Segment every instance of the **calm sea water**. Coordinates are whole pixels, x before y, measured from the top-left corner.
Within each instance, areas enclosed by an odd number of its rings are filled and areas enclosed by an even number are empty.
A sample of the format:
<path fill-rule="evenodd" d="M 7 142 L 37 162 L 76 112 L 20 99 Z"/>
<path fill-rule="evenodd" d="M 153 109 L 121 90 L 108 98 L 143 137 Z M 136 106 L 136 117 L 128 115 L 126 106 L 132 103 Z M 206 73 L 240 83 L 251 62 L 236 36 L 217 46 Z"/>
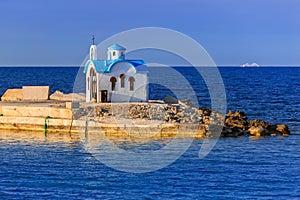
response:
<path fill-rule="evenodd" d="M 203 159 L 199 159 L 198 154 L 202 141 L 194 141 L 190 148 L 174 163 L 160 170 L 143 174 L 134 174 L 117 171 L 104 165 L 87 152 L 79 139 L 72 135 L 53 134 L 45 138 L 42 133 L 17 133 L 4 131 L 0 131 L 0 199 L 18 199 L 23 198 L 46 199 L 114 199 L 118 198 L 129 199 L 228 199 L 300 199 L 300 86 L 300 68 L 283 67 L 279 68 L 219 68 L 224 82 L 227 98 L 227 108 L 235 110 L 244 110 L 250 118 L 259 118 L 276 123 L 285 123 L 289 125 L 292 135 L 288 137 L 251 138 L 245 137 L 219 139 L 213 150 Z M 24 85 L 51 85 L 51 93 L 58 89 L 67 93 L 72 91 L 78 68 L 51 68 L 0 68 L 0 96 L 4 93 L 7 88 L 20 87 Z M 184 75 L 196 92 L 200 106 L 210 106 L 208 91 L 200 75 L 192 68 L 176 68 L 177 71 Z M 163 98 L 166 93 L 172 93 L 166 88 L 154 84 L 150 86 L 151 98 Z M 152 141 L 154 149 L 164 141 Z M 162 75 L 162 69 L 155 69 Z"/>

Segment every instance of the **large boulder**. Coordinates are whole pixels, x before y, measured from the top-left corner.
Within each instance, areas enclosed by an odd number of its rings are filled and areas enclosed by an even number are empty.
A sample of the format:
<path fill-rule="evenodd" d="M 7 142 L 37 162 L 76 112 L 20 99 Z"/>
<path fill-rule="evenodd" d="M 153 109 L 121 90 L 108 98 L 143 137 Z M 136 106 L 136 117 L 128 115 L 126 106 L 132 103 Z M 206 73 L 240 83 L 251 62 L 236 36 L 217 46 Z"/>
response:
<path fill-rule="evenodd" d="M 178 100 L 175 98 L 169 95 L 166 95 L 164 99 L 164 102 L 168 104 L 178 104 Z"/>
<path fill-rule="evenodd" d="M 236 111 L 234 114 L 230 109 L 229 111 L 225 118 L 225 126 L 228 127 L 232 128 L 236 128 L 240 129 L 244 131 L 247 130 L 248 126 L 247 117 L 245 113 L 241 111 Z"/>
<path fill-rule="evenodd" d="M 282 135 L 290 135 L 290 131 L 287 125 L 285 124 L 277 124 L 276 127 L 276 131 L 280 132 Z"/>
<path fill-rule="evenodd" d="M 249 134 L 253 136 L 264 136 L 271 135 L 271 134 L 268 128 L 270 125 L 270 124 L 262 120 L 258 119 L 253 119 L 255 120 L 250 120 L 249 123 Z"/>
<path fill-rule="evenodd" d="M 286 135 L 290 135 L 290 131 L 287 125 L 283 124 L 271 124 L 262 120 L 256 119 L 254 120 L 250 120 L 249 125 L 249 127 L 250 135 L 261 136 L 267 136 Z"/>
<path fill-rule="evenodd" d="M 264 136 L 269 135 L 269 131 L 265 128 L 261 126 L 256 126 L 258 127 L 252 126 L 249 128 L 249 134 L 255 136 Z"/>
<path fill-rule="evenodd" d="M 253 127 L 251 126 L 255 127 L 259 127 L 260 126 L 264 128 L 267 128 L 270 124 L 262 120 L 258 119 L 253 119 L 255 120 L 250 120 L 249 123 L 249 127 Z"/>

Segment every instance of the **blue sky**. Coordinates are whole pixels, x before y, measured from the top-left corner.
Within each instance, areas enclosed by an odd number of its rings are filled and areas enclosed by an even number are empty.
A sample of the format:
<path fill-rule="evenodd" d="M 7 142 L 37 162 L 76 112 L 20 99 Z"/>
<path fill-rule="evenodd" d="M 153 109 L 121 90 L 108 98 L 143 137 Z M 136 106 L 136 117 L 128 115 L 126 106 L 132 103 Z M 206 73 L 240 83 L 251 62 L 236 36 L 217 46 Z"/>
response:
<path fill-rule="evenodd" d="M 95 34 L 97 44 L 112 35 L 129 29 L 148 26 L 154 26 L 168 28 L 181 32 L 193 38 L 201 44 L 211 56 L 217 65 L 239 65 L 245 62 L 256 62 L 262 65 L 300 65 L 300 0 L 146 0 L 105 0 L 0 0 L 0 65 L 80 65 L 88 52 L 92 34 Z"/>

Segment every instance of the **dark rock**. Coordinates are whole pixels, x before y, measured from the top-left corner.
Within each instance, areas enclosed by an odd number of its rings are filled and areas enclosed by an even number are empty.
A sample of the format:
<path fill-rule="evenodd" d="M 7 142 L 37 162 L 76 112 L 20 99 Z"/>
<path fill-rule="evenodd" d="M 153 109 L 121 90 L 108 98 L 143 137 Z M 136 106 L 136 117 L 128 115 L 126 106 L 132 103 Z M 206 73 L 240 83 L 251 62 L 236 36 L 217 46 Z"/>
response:
<path fill-rule="evenodd" d="M 264 128 L 267 128 L 270 124 L 262 120 L 258 119 L 253 119 L 255 120 L 250 120 L 249 123 L 249 127 L 253 127 L 251 126 L 255 127 L 259 127 L 260 126 Z"/>
<path fill-rule="evenodd" d="M 249 129 L 251 135 L 263 136 L 267 136 L 274 135 L 272 136 L 279 135 L 290 135 L 290 131 L 287 125 L 283 124 L 271 124 L 262 120 L 254 119 L 256 120 L 250 120 L 249 125 L 250 128 Z"/>
<path fill-rule="evenodd" d="M 249 134 L 255 136 L 265 136 L 270 135 L 269 130 L 265 128 L 260 125 L 258 126 L 251 126 L 249 129 Z"/>
<path fill-rule="evenodd" d="M 236 137 L 246 135 L 246 133 L 241 129 L 240 129 L 237 127 L 229 128 L 231 127 L 223 127 L 221 134 L 221 137 Z"/>
<path fill-rule="evenodd" d="M 290 131 L 287 125 L 283 124 L 277 124 L 276 127 L 276 131 L 280 132 L 282 135 L 290 135 Z"/>
<path fill-rule="evenodd" d="M 199 114 L 202 115 L 206 116 L 210 116 L 212 111 L 210 108 L 205 108 L 203 107 L 199 109 Z"/>
<path fill-rule="evenodd" d="M 192 99 L 191 98 L 187 98 L 189 99 L 179 100 L 178 102 L 183 105 L 185 105 L 191 107 L 195 107 L 192 103 Z"/>
<path fill-rule="evenodd" d="M 175 98 L 169 95 L 166 95 L 164 99 L 164 102 L 168 104 L 178 104 L 178 100 Z"/>
<path fill-rule="evenodd" d="M 229 111 L 225 118 L 225 126 L 227 127 L 234 128 L 236 127 L 244 131 L 248 129 L 248 125 L 247 118 L 246 114 L 244 112 L 236 111 L 234 114 L 230 109 Z"/>
<path fill-rule="evenodd" d="M 221 136 L 222 136 L 222 131 L 223 127 L 218 125 L 212 124 L 211 123 L 208 127 L 208 129 L 207 134 L 206 132 L 207 137 L 214 138 Z"/>

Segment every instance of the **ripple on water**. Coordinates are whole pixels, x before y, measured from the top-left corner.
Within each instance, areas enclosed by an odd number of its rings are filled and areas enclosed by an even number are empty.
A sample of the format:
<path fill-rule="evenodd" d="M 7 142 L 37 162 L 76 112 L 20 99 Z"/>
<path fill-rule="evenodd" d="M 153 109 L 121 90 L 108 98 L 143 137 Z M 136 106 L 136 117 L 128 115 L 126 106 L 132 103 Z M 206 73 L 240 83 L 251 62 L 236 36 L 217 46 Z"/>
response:
<path fill-rule="evenodd" d="M 202 159 L 197 158 L 202 141 L 198 140 L 194 141 L 189 150 L 174 163 L 167 167 L 154 172 L 142 174 L 133 174 L 116 171 L 102 164 L 86 151 L 80 140 L 75 135 L 55 134 L 49 134 L 46 139 L 42 133 L 27 133 L 0 131 L 0 197 L 4 199 L 22 198 L 47 199 L 152 199 L 257 199 L 300 199 L 300 153 L 300 124 L 299 120 L 300 106 L 299 102 L 300 86 L 300 69 L 278 68 L 274 69 L 266 68 L 253 69 L 249 68 L 220 68 L 225 85 L 227 98 L 227 107 L 234 110 L 244 110 L 250 119 L 261 118 L 269 122 L 288 123 L 293 135 L 285 137 L 250 138 L 246 137 L 219 139 L 216 145 L 209 155 Z M 1 95 L 7 87 L 18 87 L 31 84 L 50 84 L 52 93 L 58 88 L 64 92 L 71 92 L 75 76 L 77 72 L 76 68 L 40 68 L 20 70 L 0 68 L 1 83 L 0 90 Z M 178 70 L 187 76 L 196 92 L 201 106 L 210 104 L 209 94 L 200 76 L 195 77 L 194 71 L 187 68 L 183 68 Z M 123 141 L 117 144 L 124 149 L 141 151 L 156 150 L 166 145 L 167 141 L 154 141 L 150 143 L 132 143 Z M 164 87 L 157 90 L 155 85 L 151 89 L 153 97 L 162 98 L 165 91 Z M 38 79 L 28 79 L 29 75 Z M 140 165 L 147 165 L 146 161 Z"/>

